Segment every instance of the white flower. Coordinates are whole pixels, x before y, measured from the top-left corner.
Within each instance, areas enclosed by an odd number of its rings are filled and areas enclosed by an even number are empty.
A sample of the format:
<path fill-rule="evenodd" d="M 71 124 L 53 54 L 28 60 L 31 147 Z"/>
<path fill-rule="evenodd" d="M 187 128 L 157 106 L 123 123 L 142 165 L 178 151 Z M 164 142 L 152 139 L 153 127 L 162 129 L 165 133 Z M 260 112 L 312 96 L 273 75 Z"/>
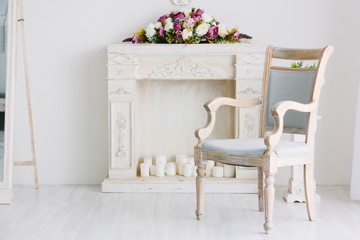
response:
<path fill-rule="evenodd" d="M 146 37 L 149 39 L 155 35 L 156 34 L 155 25 L 152 23 L 150 23 L 147 27 L 145 31 L 146 31 Z"/>
<path fill-rule="evenodd" d="M 192 29 L 191 28 L 187 28 L 183 30 L 182 35 L 183 39 L 186 40 L 190 37 L 192 36 Z"/>
<path fill-rule="evenodd" d="M 228 33 L 228 31 L 226 25 L 221 23 L 221 24 L 218 25 L 218 32 L 220 36 L 224 38 Z"/>
<path fill-rule="evenodd" d="M 200 35 L 200 37 L 205 35 L 208 31 L 210 27 L 210 24 L 207 23 L 203 23 L 197 26 L 199 27 L 196 28 L 196 32 L 199 37 Z"/>
<path fill-rule="evenodd" d="M 166 32 L 167 31 L 168 31 L 173 28 L 174 23 L 173 23 L 171 18 L 167 18 L 165 21 L 165 23 L 166 23 L 164 28 Z"/>
<path fill-rule="evenodd" d="M 155 24 L 155 28 L 158 29 L 162 26 L 161 22 L 156 22 Z"/>
<path fill-rule="evenodd" d="M 165 23 L 172 22 L 172 18 L 170 17 L 166 19 L 165 22 Z"/>
<path fill-rule="evenodd" d="M 208 23 L 212 21 L 213 19 L 213 17 L 205 12 L 202 14 L 202 20 Z"/>

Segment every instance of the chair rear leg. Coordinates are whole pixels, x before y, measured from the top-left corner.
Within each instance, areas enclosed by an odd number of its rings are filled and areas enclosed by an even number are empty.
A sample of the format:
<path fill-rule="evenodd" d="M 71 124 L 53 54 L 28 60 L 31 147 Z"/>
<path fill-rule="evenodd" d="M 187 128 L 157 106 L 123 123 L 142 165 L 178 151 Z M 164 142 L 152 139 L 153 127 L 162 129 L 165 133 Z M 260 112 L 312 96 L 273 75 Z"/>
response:
<path fill-rule="evenodd" d="M 258 170 L 258 197 L 259 211 L 262 212 L 264 211 L 264 207 L 263 194 L 264 191 L 263 186 L 263 171 L 261 167 L 259 167 Z"/>
<path fill-rule="evenodd" d="M 315 207 L 314 194 L 315 194 L 314 189 L 314 180 L 313 173 L 314 175 L 313 168 L 313 163 L 309 164 L 304 165 L 304 184 L 306 203 L 308 215 L 309 220 L 312 221 L 316 219 Z"/>

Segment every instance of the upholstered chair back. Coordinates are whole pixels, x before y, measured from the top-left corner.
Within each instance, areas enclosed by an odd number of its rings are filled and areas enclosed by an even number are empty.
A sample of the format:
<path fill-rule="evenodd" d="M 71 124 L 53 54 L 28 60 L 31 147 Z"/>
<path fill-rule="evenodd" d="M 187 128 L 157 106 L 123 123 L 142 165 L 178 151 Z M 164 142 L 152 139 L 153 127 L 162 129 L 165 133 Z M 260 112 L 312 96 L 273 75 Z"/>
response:
<path fill-rule="evenodd" d="M 310 102 L 312 95 L 316 73 L 316 68 L 309 71 L 298 71 L 289 69 L 287 70 L 274 69 L 270 69 L 269 73 L 268 92 L 267 98 L 266 121 L 266 128 L 271 130 L 274 126 L 274 119 L 271 113 L 271 110 L 275 104 L 281 101 L 294 101 L 306 104 Z M 308 113 L 305 113 L 293 111 L 289 111 L 285 116 L 284 121 L 284 128 L 289 129 L 306 130 L 308 122 Z"/>
<path fill-rule="evenodd" d="M 263 101 L 260 134 L 262 138 L 266 135 L 266 131 L 272 130 L 275 124 L 275 120 L 271 112 L 274 105 L 281 101 L 293 101 L 305 104 L 312 103 L 318 105 L 319 98 L 325 70 L 328 58 L 333 53 L 333 47 L 329 46 L 321 49 L 297 49 L 281 48 L 270 46 L 267 48 L 262 91 Z M 307 113 L 290 110 L 285 114 L 284 121 L 284 132 L 306 135 L 306 142 L 313 143 L 315 134 L 316 122 L 316 114 L 317 107 L 314 111 Z M 313 68 L 290 68 L 290 62 L 305 61 L 309 61 L 317 65 Z M 272 64 L 273 59 L 290 61 L 288 67 L 276 66 Z"/>

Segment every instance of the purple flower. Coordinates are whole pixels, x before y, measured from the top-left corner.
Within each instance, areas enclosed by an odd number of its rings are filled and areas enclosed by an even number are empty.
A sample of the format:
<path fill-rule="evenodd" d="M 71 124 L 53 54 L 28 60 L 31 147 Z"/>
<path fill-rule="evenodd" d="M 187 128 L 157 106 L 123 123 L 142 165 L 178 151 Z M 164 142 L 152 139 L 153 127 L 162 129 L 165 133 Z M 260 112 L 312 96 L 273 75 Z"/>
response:
<path fill-rule="evenodd" d="M 233 38 L 234 36 L 238 41 L 239 39 L 239 35 L 241 34 L 237 31 L 233 34 Z"/>
<path fill-rule="evenodd" d="M 207 34 L 206 35 L 207 38 L 214 39 L 218 36 L 218 28 L 217 26 L 213 26 L 211 27 L 210 27 Z"/>
<path fill-rule="evenodd" d="M 201 21 L 201 16 L 200 15 L 196 13 L 192 13 L 191 16 L 195 21 Z"/>
<path fill-rule="evenodd" d="M 138 43 L 139 41 L 138 35 L 135 34 L 132 38 L 132 43 Z"/>
<path fill-rule="evenodd" d="M 186 17 L 185 19 L 184 26 L 186 28 L 193 28 L 195 25 L 195 21 L 194 19 L 190 17 Z"/>
<path fill-rule="evenodd" d="M 180 30 L 181 28 L 181 24 L 179 22 L 175 22 L 174 25 L 174 29 L 176 30 Z"/>
<path fill-rule="evenodd" d="M 180 12 L 173 17 L 174 20 L 180 18 L 178 19 L 183 19 L 185 16 L 183 12 Z"/>
<path fill-rule="evenodd" d="M 158 20 L 158 22 L 163 22 L 161 21 L 168 18 L 168 16 L 166 15 L 161 16 Z"/>
<path fill-rule="evenodd" d="M 216 20 L 216 25 L 219 25 L 221 23 L 217 21 Z"/>
<path fill-rule="evenodd" d="M 177 39 L 182 39 L 182 33 L 179 29 L 177 32 L 176 30 L 176 35 Z"/>
<path fill-rule="evenodd" d="M 204 11 L 200 9 L 197 9 L 196 13 L 200 15 L 203 14 Z"/>
<path fill-rule="evenodd" d="M 163 38 L 165 37 L 164 31 L 164 27 L 160 26 L 162 27 L 159 27 L 158 31 L 157 29 L 157 33 L 158 37 Z"/>

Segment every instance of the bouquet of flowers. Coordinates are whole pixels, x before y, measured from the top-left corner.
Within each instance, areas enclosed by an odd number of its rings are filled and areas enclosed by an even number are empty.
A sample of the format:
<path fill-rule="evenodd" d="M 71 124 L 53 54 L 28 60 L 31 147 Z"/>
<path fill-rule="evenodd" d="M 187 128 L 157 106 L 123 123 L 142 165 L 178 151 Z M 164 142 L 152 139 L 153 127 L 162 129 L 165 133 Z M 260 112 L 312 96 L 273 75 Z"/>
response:
<path fill-rule="evenodd" d="M 232 43 L 241 42 L 241 39 L 253 39 L 249 36 L 239 32 L 237 28 L 233 28 L 229 31 L 224 24 L 218 22 L 216 19 L 200 9 L 192 8 L 191 11 L 173 11 L 169 14 L 164 15 L 159 18 L 156 23 L 150 23 L 145 30 L 141 28 L 139 32 L 136 32 L 132 38 L 125 39 L 124 42 L 140 43 L 184 43 L 188 44 L 201 43 Z"/>

